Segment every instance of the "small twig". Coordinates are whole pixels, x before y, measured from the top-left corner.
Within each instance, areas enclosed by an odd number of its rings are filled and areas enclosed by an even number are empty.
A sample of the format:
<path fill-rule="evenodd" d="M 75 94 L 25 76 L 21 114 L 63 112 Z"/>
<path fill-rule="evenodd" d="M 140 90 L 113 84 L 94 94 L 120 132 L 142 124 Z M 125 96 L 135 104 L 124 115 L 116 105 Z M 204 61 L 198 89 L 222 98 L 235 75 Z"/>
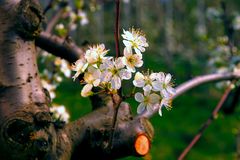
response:
<path fill-rule="evenodd" d="M 120 55 L 119 40 L 119 25 L 120 9 L 120 0 L 115 0 L 116 7 L 115 16 L 115 29 L 114 33 L 115 39 L 116 55 L 116 57 L 119 57 Z"/>
<path fill-rule="evenodd" d="M 56 12 L 49 22 L 48 23 L 47 28 L 46 26 L 46 31 L 47 33 L 51 33 L 54 27 L 58 21 L 61 17 L 63 12 L 63 9 L 61 8 L 57 11 Z"/>
<path fill-rule="evenodd" d="M 114 34 L 115 40 L 116 54 L 116 58 L 120 56 L 119 39 L 119 24 L 120 8 L 120 0 L 115 0 L 115 4 L 116 8 L 115 13 L 115 29 Z M 119 108 L 121 101 L 121 100 L 117 102 L 116 101 L 113 95 L 113 100 L 115 105 L 113 105 L 117 107 L 115 108 L 114 109 L 113 122 L 111 135 L 110 137 L 109 148 L 111 151 L 112 147 L 112 144 L 115 131 L 117 119 Z M 122 89 L 121 87 L 118 91 L 118 93 L 122 99 Z"/>
<path fill-rule="evenodd" d="M 120 105 L 122 101 L 123 100 L 119 99 L 121 97 L 116 96 L 115 98 L 114 94 L 112 97 L 114 105 L 112 106 L 115 106 L 114 110 L 113 121 L 110 138 L 109 147 L 108 146 L 109 151 L 112 150 L 113 144 L 112 146 L 113 142 L 114 135 L 116 128 L 116 126 L 118 125 L 116 125 L 118 113 L 120 106 Z"/>
<path fill-rule="evenodd" d="M 44 10 L 43 12 L 44 16 L 47 12 L 48 11 L 52 8 L 55 0 L 50 0 L 48 4 Z"/>
<path fill-rule="evenodd" d="M 179 157 L 178 160 L 182 160 L 192 148 L 198 141 L 202 135 L 203 133 L 209 126 L 212 122 L 217 116 L 218 113 L 226 99 L 230 92 L 232 88 L 232 84 L 234 83 L 231 83 L 225 91 L 219 102 L 213 111 L 211 115 L 207 120 L 202 126 L 199 130 L 199 131 L 189 144 L 184 150 Z"/>

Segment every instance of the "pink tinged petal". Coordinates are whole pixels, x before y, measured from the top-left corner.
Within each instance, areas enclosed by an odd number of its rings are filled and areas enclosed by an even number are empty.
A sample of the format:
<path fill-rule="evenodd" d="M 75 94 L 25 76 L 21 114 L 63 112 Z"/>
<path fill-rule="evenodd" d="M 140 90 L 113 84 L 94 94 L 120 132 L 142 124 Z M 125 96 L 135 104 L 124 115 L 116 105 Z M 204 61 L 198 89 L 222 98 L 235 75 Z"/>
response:
<path fill-rule="evenodd" d="M 161 83 L 163 83 L 165 78 L 165 74 L 163 72 L 159 72 L 157 78 Z"/>
<path fill-rule="evenodd" d="M 161 89 L 161 85 L 159 81 L 153 81 L 152 83 L 153 91 L 160 91 Z"/>
<path fill-rule="evenodd" d="M 151 73 L 149 77 L 150 77 L 151 80 L 156 80 L 158 76 L 158 73 Z"/>
<path fill-rule="evenodd" d="M 168 84 L 170 83 L 168 82 L 170 82 L 172 77 L 171 74 L 168 73 L 165 78 L 165 83 Z"/>
<path fill-rule="evenodd" d="M 127 70 L 134 73 L 135 71 L 136 73 L 136 70 L 134 66 L 130 64 L 127 65 Z"/>
<path fill-rule="evenodd" d="M 138 92 L 135 94 L 135 99 L 136 101 L 141 103 L 142 102 L 144 101 L 144 97 L 142 93 Z"/>
<path fill-rule="evenodd" d="M 121 79 L 125 79 L 126 80 L 131 79 L 132 75 L 131 72 L 126 69 L 122 69 L 121 71 L 120 69 L 119 77 L 120 75 Z"/>
<path fill-rule="evenodd" d="M 120 77 L 116 76 L 113 76 L 111 82 L 112 88 L 115 89 L 120 89 L 121 85 L 121 81 Z"/>
<path fill-rule="evenodd" d="M 99 86 L 100 82 L 101 82 L 100 79 L 96 79 L 93 83 L 94 88 L 95 87 Z"/>
<path fill-rule="evenodd" d="M 139 87 L 140 88 L 144 86 L 145 84 L 144 80 L 134 80 L 133 82 L 134 86 Z"/>
<path fill-rule="evenodd" d="M 120 57 L 116 59 L 115 62 L 116 69 L 119 69 L 124 68 L 123 57 Z"/>
<path fill-rule="evenodd" d="M 140 103 L 137 108 L 137 113 L 139 114 L 143 113 L 144 109 L 145 111 L 145 107 L 144 103 Z"/>
<path fill-rule="evenodd" d="M 170 96 L 170 94 L 164 89 L 162 90 L 161 91 L 161 95 L 166 98 L 169 98 Z"/>
<path fill-rule="evenodd" d="M 88 68 L 88 72 L 90 73 L 94 73 L 96 69 L 97 68 L 95 68 L 91 66 Z"/>
<path fill-rule="evenodd" d="M 152 86 L 148 84 L 149 85 L 144 86 L 143 89 L 145 91 L 151 91 L 152 90 Z"/>
<path fill-rule="evenodd" d="M 124 65 L 127 65 L 128 61 L 126 57 L 123 57 L 122 60 Z"/>
<path fill-rule="evenodd" d="M 87 97 L 91 95 L 92 94 L 92 90 L 91 92 L 93 85 L 91 84 L 86 84 L 83 88 L 81 92 L 81 96 L 83 97 Z"/>
<path fill-rule="evenodd" d="M 132 54 L 132 49 L 129 49 L 129 47 L 125 47 L 124 50 L 124 55 L 126 58 L 131 56 Z"/>
<path fill-rule="evenodd" d="M 134 65 L 137 67 L 141 67 L 143 65 L 142 56 L 143 55 L 134 54 L 133 57 L 135 60 L 136 61 Z"/>
<path fill-rule="evenodd" d="M 134 80 L 144 80 L 144 75 L 142 73 L 138 72 L 135 74 Z"/>
<path fill-rule="evenodd" d="M 144 96 L 147 97 L 150 95 L 151 91 L 144 91 Z"/>
<path fill-rule="evenodd" d="M 142 67 L 143 63 L 143 62 L 144 61 L 140 60 L 136 62 L 135 66 L 138 67 Z"/>
<path fill-rule="evenodd" d="M 101 76 L 101 81 L 105 82 L 109 82 L 110 81 L 112 77 L 112 73 L 108 71 L 104 71 Z"/>
<path fill-rule="evenodd" d="M 148 112 L 151 113 L 153 113 L 153 105 L 151 104 L 147 104 L 147 108 L 146 106 Z"/>
<path fill-rule="evenodd" d="M 138 46 L 138 48 L 141 52 L 145 52 L 145 48 L 141 46 Z"/>

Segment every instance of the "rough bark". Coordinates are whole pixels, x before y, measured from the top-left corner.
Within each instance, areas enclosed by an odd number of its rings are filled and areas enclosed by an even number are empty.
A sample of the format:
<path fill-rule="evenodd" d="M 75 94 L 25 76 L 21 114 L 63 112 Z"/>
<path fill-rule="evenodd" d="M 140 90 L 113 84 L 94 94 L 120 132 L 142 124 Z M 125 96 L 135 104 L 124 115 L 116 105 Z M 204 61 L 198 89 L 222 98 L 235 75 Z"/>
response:
<path fill-rule="evenodd" d="M 153 128 L 147 119 L 143 118 L 133 118 L 131 114 L 129 104 L 119 101 L 120 107 L 116 123 L 116 128 L 112 129 L 113 118 L 114 112 L 113 99 L 107 99 L 106 106 L 100 107 L 89 114 L 76 121 L 63 126 L 60 126 L 53 122 L 50 112 L 49 114 L 50 99 L 41 85 L 36 62 L 36 51 L 34 39 L 40 34 L 40 29 L 42 18 L 42 10 L 39 5 L 35 0 L 0 0 L 0 21 L 1 25 L 0 30 L 0 108 L 0 156 L 2 160 L 10 160 L 14 159 L 23 160 L 46 160 L 86 159 L 86 157 L 94 159 L 114 159 L 120 157 L 131 155 L 137 155 L 134 149 L 134 141 L 138 134 L 144 134 L 151 141 L 153 134 Z M 74 56 L 71 60 L 76 59 Z"/>

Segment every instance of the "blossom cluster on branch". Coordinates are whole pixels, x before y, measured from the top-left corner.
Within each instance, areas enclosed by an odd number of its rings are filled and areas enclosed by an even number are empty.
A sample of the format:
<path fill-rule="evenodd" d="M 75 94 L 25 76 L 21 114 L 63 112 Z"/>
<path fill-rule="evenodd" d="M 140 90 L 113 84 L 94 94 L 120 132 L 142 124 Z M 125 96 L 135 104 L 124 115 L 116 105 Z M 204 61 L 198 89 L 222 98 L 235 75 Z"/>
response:
<path fill-rule="evenodd" d="M 162 72 L 156 73 L 145 73 L 137 72 L 137 68 L 143 67 L 143 62 L 142 55 L 145 51 L 145 48 L 149 46 L 146 39 L 144 34 L 141 30 L 132 28 L 128 30 L 124 30 L 122 35 L 123 39 L 124 48 L 122 56 L 116 57 L 107 56 L 109 50 L 106 49 L 104 44 L 100 44 L 91 46 L 87 49 L 84 56 L 73 64 L 72 70 L 76 72 L 72 79 L 76 80 L 82 73 L 84 79 L 80 79 L 81 84 L 85 84 L 81 92 L 81 96 L 86 97 L 101 93 L 113 94 L 118 93 L 118 91 L 122 86 L 122 80 L 129 80 L 133 77 L 132 74 L 135 74 L 133 81 L 134 88 L 142 88 L 143 90 L 135 94 L 136 101 L 140 103 L 136 112 L 140 114 L 146 110 L 152 112 L 155 106 L 159 108 L 159 114 L 162 115 L 162 111 L 161 110 L 164 105 L 167 109 L 171 109 L 171 104 L 172 98 L 175 93 L 175 89 L 172 86 L 171 79 L 172 77 L 170 73 L 166 74 Z M 95 93 L 93 87 L 98 87 L 99 89 Z"/>

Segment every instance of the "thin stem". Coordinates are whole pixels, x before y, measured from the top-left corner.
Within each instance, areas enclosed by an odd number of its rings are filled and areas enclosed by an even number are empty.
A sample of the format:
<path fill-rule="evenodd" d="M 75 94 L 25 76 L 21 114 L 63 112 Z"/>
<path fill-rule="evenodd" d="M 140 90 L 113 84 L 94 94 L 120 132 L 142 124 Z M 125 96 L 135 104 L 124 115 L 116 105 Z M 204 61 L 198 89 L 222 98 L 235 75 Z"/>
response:
<path fill-rule="evenodd" d="M 119 57 L 120 55 L 119 38 L 119 25 L 120 9 L 120 0 L 115 0 L 116 7 L 115 16 L 115 29 L 114 33 L 115 39 L 116 55 L 116 57 Z"/>
<path fill-rule="evenodd" d="M 53 5 L 55 0 L 50 0 L 48 4 L 44 10 L 43 12 L 44 16 L 47 12 L 48 11 L 52 8 Z"/>
<path fill-rule="evenodd" d="M 232 88 L 233 87 L 231 87 L 233 83 L 231 83 L 225 91 L 223 95 L 217 105 L 213 111 L 211 115 L 207 120 L 202 126 L 199 130 L 199 131 L 189 144 L 184 150 L 179 157 L 178 160 L 182 160 L 192 148 L 198 141 L 201 137 L 203 133 L 209 126 L 215 118 L 216 118 L 219 111 L 223 105 L 223 104 L 227 98 Z"/>
<path fill-rule="evenodd" d="M 116 126 L 118 125 L 116 125 L 118 113 L 120 106 L 120 105 L 122 101 L 122 100 L 115 97 L 114 98 L 114 94 L 112 97 L 115 108 L 114 109 L 113 121 L 110 138 L 109 147 L 108 146 L 109 151 L 112 150 L 113 144 L 112 146 L 113 142 L 114 135 L 116 128 Z"/>

